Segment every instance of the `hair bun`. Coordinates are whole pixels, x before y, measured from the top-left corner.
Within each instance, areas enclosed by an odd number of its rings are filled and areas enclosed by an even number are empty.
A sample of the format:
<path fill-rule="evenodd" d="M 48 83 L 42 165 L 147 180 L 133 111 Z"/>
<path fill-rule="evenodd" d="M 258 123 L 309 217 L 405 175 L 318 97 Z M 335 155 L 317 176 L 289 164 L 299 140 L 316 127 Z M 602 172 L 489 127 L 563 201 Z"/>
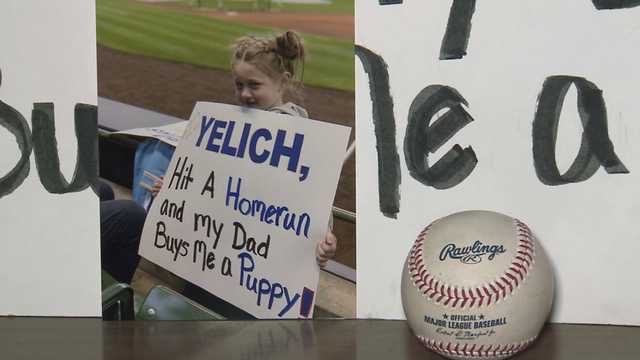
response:
<path fill-rule="evenodd" d="M 304 57 L 302 42 L 301 38 L 293 31 L 287 31 L 282 34 L 276 37 L 276 52 L 284 58 L 289 60 L 293 60 Z"/>

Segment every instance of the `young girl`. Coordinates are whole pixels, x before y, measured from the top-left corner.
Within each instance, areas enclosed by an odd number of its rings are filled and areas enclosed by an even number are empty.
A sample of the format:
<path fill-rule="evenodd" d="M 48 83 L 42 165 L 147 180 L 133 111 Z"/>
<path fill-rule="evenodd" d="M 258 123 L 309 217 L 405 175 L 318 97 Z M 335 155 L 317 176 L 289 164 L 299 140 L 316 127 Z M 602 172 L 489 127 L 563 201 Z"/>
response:
<path fill-rule="evenodd" d="M 283 100 L 294 94 L 299 87 L 302 70 L 298 68 L 303 66 L 305 54 L 304 47 L 300 37 L 294 31 L 286 31 L 280 35 L 268 38 L 246 36 L 238 39 L 234 45 L 231 60 L 232 75 L 235 86 L 235 93 L 237 100 L 240 105 L 273 112 L 303 117 L 308 117 L 307 110 L 291 102 L 287 102 Z M 325 266 L 328 260 L 335 255 L 337 240 L 329 228 L 325 237 L 318 242 L 316 248 L 316 260 L 321 267 Z M 152 192 L 155 196 L 163 183 L 158 181 L 154 184 Z"/>
<path fill-rule="evenodd" d="M 239 104 L 264 110 L 304 117 L 308 117 L 307 111 L 303 108 L 290 102 L 284 103 L 283 99 L 297 90 L 300 83 L 298 79 L 298 67 L 303 65 L 305 54 L 303 44 L 297 34 L 290 30 L 274 38 L 260 38 L 249 36 L 238 39 L 234 47 L 231 64 L 236 96 Z"/>
<path fill-rule="evenodd" d="M 243 37 L 237 40 L 232 55 L 232 74 L 235 85 L 235 92 L 237 100 L 241 105 L 279 113 L 304 117 L 308 117 L 307 110 L 291 102 L 284 102 L 285 97 L 294 92 L 300 84 L 302 71 L 298 72 L 298 67 L 304 64 L 305 51 L 300 37 L 294 31 L 287 31 L 282 34 L 273 38 L 261 38 L 250 36 Z M 326 266 L 327 261 L 334 256 L 337 245 L 337 239 L 329 229 L 324 239 L 318 242 L 316 249 L 316 256 L 318 264 L 322 267 Z"/>

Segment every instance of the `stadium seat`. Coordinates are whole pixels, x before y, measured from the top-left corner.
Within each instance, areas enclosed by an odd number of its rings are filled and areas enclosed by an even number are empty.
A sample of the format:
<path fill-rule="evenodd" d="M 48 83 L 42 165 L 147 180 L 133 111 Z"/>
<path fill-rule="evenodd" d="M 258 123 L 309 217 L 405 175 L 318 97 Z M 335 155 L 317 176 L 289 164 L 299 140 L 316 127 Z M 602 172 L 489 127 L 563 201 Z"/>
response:
<path fill-rule="evenodd" d="M 139 320 L 226 320 L 223 316 L 208 309 L 192 301 L 180 294 L 170 289 L 160 285 L 157 285 L 150 290 L 139 310 L 136 317 Z"/>
<path fill-rule="evenodd" d="M 133 289 L 127 284 L 117 282 L 112 276 L 103 270 L 102 273 L 102 306 L 103 320 L 135 320 L 134 311 Z"/>

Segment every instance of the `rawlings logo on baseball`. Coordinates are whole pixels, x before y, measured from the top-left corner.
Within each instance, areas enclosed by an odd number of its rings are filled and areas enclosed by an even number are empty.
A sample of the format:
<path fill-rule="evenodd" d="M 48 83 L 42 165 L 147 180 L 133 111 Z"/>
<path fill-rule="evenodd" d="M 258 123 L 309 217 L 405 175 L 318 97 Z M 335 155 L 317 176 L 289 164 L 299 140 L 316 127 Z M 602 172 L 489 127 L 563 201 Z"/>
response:
<path fill-rule="evenodd" d="M 465 211 L 434 221 L 419 233 L 407 257 L 403 271 L 401 291 L 403 305 L 408 323 L 421 343 L 439 354 L 455 359 L 493 360 L 507 358 L 527 348 L 536 338 L 550 311 L 553 295 L 553 277 L 551 267 L 544 251 L 527 225 L 516 219 L 497 213 L 485 211 Z"/>
<path fill-rule="evenodd" d="M 446 245 L 441 251 L 439 257 L 440 261 L 444 261 L 448 258 L 458 260 L 465 264 L 477 264 L 481 262 L 483 256 L 489 254 L 487 258 L 489 260 L 493 260 L 497 254 L 503 253 L 506 251 L 503 245 L 486 245 L 477 239 L 471 246 L 459 247 L 452 243 Z"/>

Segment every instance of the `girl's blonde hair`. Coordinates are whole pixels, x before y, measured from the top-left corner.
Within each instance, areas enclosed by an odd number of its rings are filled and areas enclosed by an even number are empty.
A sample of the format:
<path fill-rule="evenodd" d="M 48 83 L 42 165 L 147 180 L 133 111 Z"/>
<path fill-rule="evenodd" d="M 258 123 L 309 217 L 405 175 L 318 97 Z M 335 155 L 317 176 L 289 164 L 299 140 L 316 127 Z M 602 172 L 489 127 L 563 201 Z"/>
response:
<path fill-rule="evenodd" d="M 267 37 L 245 36 L 237 39 L 233 46 L 231 65 L 243 61 L 251 64 L 270 77 L 274 79 L 281 80 L 288 91 L 295 92 L 301 86 L 305 55 L 304 45 L 300 36 L 293 31 L 289 30 L 279 35 L 271 37 Z M 288 77 L 284 76 L 287 72 L 290 76 Z"/>

